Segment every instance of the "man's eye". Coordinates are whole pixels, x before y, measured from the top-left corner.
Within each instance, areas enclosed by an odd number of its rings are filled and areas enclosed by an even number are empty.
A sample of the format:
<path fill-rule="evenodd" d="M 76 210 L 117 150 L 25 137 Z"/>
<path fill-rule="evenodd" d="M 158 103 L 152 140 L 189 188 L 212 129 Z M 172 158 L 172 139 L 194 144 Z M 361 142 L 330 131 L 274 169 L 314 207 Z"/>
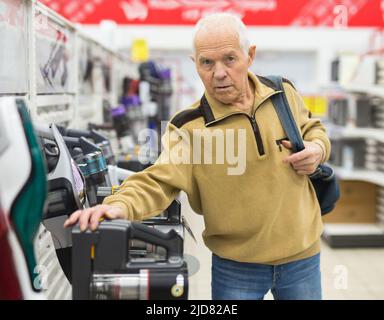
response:
<path fill-rule="evenodd" d="M 208 59 L 204 59 L 200 62 L 204 65 L 209 65 L 213 62 L 212 61 Z"/>
<path fill-rule="evenodd" d="M 236 61 L 234 60 L 236 59 L 232 56 L 228 56 L 230 57 L 227 57 L 227 61 L 230 62 Z"/>

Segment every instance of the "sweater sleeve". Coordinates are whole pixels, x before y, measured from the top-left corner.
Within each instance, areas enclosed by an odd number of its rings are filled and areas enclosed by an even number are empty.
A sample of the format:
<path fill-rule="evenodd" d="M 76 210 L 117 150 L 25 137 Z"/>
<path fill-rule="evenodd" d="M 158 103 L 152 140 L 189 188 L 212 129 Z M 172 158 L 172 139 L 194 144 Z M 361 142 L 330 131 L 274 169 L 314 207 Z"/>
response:
<path fill-rule="evenodd" d="M 330 156 L 331 146 L 330 141 L 326 133 L 326 129 L 318 118 L 311 118 L 309 110 L 307 109 L 303 100 L 299 93 L 289 84 L 284 84 L 284 88 L 294 116 L 297 122 L 302 134 L 303 140 L 317 143 L 323 150 L 323 154 L 322 163 L 327 162 Z"/>
<path fill-rule="evenodd" d="M 146 169 L 129 177 L 121 184 L 120 189 L 117 193 L 104 199 L 103 204 L 121 207 L 126 214 L 127 219 L 132 220 L 143 220 L 157 215 L 166 209 L 175 198 L 181 190 L 188 192 L 191 188 L 192 180 L 192 165 L 190 159 L 191 154 L 190 149 L 189 137 L 187 131 L 176 127 L 172 124 L 168 123 L 165 134 L 162 138 L 163 150 L 154 164 Z"/>

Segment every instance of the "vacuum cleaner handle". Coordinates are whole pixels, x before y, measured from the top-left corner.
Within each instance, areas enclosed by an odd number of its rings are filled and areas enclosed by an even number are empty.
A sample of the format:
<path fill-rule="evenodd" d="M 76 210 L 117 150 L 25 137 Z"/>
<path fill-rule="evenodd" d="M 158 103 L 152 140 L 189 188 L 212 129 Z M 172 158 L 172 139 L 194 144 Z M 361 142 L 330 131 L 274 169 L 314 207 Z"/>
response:
<path fill-rule="evenodd" d="M 96 144 L 99 143 L 107 141 L 109 142 L 109 140 L 107 137 L 93 129 L 91 130 L 70 129 L 66 128 L 62 126 L 59 126 L 58 128 L 61 134 L 68 137 L 79 138 L 83 137 L 85 138 L 92 139 Z"/>
<path fill-rule="evenodd" d="M 134 239 L 141 240 L 159 246 L 164 247 L 167 251 L 167 255 L 168 261 L 172 263 L 172 260 L 177 257 L 183 257 L 183 242 L 182 238 L 178 235 L 176 231 L 172 229 L 169 232 L 165 233 L 145 225 L 135 222 L 131 222 L 131 232 L 130 237 Z M 178 260 L 174 262 L 180 262 Z"/>

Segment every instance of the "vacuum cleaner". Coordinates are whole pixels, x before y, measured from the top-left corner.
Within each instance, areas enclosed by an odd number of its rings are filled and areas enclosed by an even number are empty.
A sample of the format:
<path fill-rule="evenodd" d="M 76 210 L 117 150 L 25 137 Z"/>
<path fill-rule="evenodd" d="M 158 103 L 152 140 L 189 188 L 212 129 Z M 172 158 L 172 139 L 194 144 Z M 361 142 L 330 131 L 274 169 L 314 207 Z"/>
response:
<path fill-rule="evenodd" d="M 188 270 L 187 265 L 183 258 L 183 240 L 174 229 L 166 233 L 162 232 L 143 224 L 122 220 L 102 221 L 95 232 L 87 231 L 82 233 L 77 225 L 72 231 L 73 247 L 72 273 L 73 277 L 73 299 L 87 300 L 92 299 L 114 299 L 145 300 L 159 299 L 174 300 L 188 299 Z M 166 256 L 159 258 L 154 254 L 148 254 L 144 257 L 139 257 L 131 251 L 130 244 L 132 240 L 140 240 L 164 248 Z"/>
<path fill-rule="evenodd" d="M 99 187 L 112 187 L 109 176 L 107 164 L 104 154 L 98 146 L 84 137 L 77 138 L 64 136 L 63 138 L 68 149 L 72 157 L 79 167 L 85 179 L 86 185 L 86 192 L 89 205 L 94 206 L 98 204 L 97 199 L 97 191 Z"/>
<path fill-rule="evenodd" d="M 107 165 L 116 165 L 115 157 L 112 149 L 111 144 L 108 138 L 99 132 L 93 129 L 91 130 L 85 130 L 69 129 L 62 126 L 57 126 L 61 134 L 66 137 L 83 138 L 89 139 L 93 141 L 101 150 L 106 161 Z"/>
<path fill-rule="evenodd" d="M 63 226 L 66 219 L 74 212 L 89 206 L 86 196 L 85 180 L 77 164 L 72 158 L 63 138 L 56 126 L 52 124 L 48 126 L 41 126 L 37 127 L 38 136 L 40 136 L 43 153 L 46 159 L 48 175 L 47 174 L 48 185 L 47 208 L 43 218 L 43 223 L 47 230 L 51 233 L 57 256 L 64 273 L 71 283 L 71 269 L 72 243 L 71 230 Z"/>

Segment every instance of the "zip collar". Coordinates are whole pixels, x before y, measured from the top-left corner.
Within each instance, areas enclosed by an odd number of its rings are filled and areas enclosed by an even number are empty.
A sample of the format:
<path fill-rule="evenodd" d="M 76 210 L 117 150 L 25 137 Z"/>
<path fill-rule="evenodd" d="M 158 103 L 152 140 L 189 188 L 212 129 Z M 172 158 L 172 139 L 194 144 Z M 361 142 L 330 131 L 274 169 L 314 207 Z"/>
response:
<path fill-rule="evenodd" d="M 213 124 L 222 120 L 230 116 L 237 114 L 243 114 L 250 117 L 248 113 L 240 111 L 237 111 L 229 105 L 224 104 L 217 100 L 212 97 L 205 91 L 205 92 L 200 102 L 200 108 L 202 112 L 206 126 Z M 253 108 L 253 116 L 258 108 L 267 100 L 272 96 L 276 94 L 283 92 L 277 89 L 272 82 L 267 79 L 260 76 L 257 76 L 248 71 L 248 76 L 250 80 L 254 83 L 255 91 L 255 98 Z"/>

